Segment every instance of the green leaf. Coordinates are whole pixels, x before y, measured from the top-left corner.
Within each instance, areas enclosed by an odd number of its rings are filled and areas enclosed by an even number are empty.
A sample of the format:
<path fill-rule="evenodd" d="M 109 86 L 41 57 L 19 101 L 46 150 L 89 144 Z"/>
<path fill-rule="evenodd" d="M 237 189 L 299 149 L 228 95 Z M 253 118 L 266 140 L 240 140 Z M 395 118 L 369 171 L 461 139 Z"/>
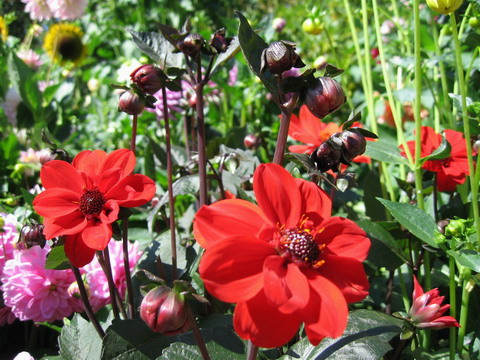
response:
<path fill-rule="evenodd" d="M 172 186 L 172 191 L 174 197 L 181 195 L 191 195 L 195 196 L 199 189 L 199 179 L 198 175 L 189 175 L 182 177 L 174 182 Z M 168 190 L 164 195 L 159 201 L 160 207 L 164 205 L 168 202 Z"/>
<path fill-rule="evenodd" d="M 480 274 L 480 257 L 478 252 L 474 250 L 464 250 L 458 251 L 448 250 L 447 253 L 452 256 L 457 260 L 459 264 L 468 268 Z"/>
<path fill-rule="evenodd" d="M 240 50 L 240 46 L 238 37 L 236 36 L 235 36 L 230 43 L 228 47 L 225 52 L 220 53 L 215 61 L 214 65 L 212 67 L 211 73 L 212 75 L 219 69 L 227 62 L 233 58 Z"/>
<path fill-rule="evenodd" d="M 392 349 L 388 342 L 394 337 L 401 333 L 402 321 L 386 314 L 369 310 L 358 310 L 350 312 L 347 328 L 344 334 L 340 337 L 336 339 L 325 338 L 317 347 L 310 344 L 307 338 L 302 339 L 290 348 L 286 355 L 279 358 L 282 360 L 296 360 L 300 359 L 307 360 L 324 360 L 367 359 L 380 359 L 385 354 Z"/>
<path fill-rule="evenodd" d="M 60 354 L 65 360 L 84 360 L 99 359 L 102 351 L 102 341 L 91 323 L 83 319 L 81 315 L 77 313 L 70 322 L 63 327 L 59 340 Z"/>
<path fill-rule="evenodd" d="M 368 156 L 376 160 L 388 163 L 395 164 L 399 164 L 408 165 L 407 159 L 400 154 L 400 150 L 394 145 L 390 143 L 380 140 L 378 141 L 368 141 L 366 149 L 364 155 Z"/>
<path fill-rule="evenodd" d="M 442 141 L 439 147 L 436 149 L 429 155 L 420 159 L 422 163 L 428 160 L 437 160 L 444 159 L 450 156 L 451 150 L 451 145 L 447 140 L 444 134 L 442 136 Z"/>
<path fill-rule="evenodd" d="M 267 48 L 268 44 L 252 29 L 247 20 L 240 12 L 236 11 L 236 14 L 240 21 L 238 33 L 238 37 L 241 49 L 247 62 L 252 70 L 261 80 L 270 93 L 275 97 L 278 97 L 276 80 L 272 74 L 267 70 L 262 73 L 260 71 L 262 54 L 263 50 Z"/>
<path fill-rule="evenodd" d="M 179 68 L 183 67 L 183 54 L 179 53 L 172 53 L 175 49 L 171 43 L 161 34 L 156 32 L 138 32 L 132 29 L 127 29 L 132 36 L 133 40 L 139 49 L 159 64 L 162 69 L 169 67 L 175 67 Z"/>
<path fill-rule="evenodd" d="M 376 197 L 390 212 L 397 221 L 414 235 L 427 244 L 437 249 L 438 247 L 434 240 L 434 234 L 437 229 L 436 224 L 432 217 L 422 210 L 417 207 L 407 203 L 398 203 Z"/>
<path fill-rule="evenodd" d="M 57 245 L 51 249 L 47 256 L 47 259 L 45 265 L 45 269 L 60 270 L 70 269 L 70 263 L 65 253 L 63 245 Z"/>
<path fill-rule="evenodd" d="M 369 257 L 377 266 L 384 267 L 390 270 L 394 270 L 409 260 L 404 255 L 403 249 L 398 242 L 394 239 L 390 233 L 377 223 L 367 220 L 360 220 L 355 222 L 367 233 L 372 242 L 372 245 L 369 252 Z"/>
<path fill-rule="evenodd" d="M 286 153 L 284 157 L 285 160 L 292 161 L 305 168 L 309 173 L 316 172 L 317 170 L 315 164 L 311 159 L 309 155 L 296 153 Z"/>

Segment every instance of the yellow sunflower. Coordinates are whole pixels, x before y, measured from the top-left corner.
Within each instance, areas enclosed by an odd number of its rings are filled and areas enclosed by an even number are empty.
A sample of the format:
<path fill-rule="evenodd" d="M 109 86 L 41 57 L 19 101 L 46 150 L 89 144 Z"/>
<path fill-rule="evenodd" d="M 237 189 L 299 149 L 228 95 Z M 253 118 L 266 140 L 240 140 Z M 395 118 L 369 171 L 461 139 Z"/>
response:
<path fill-rule="evenodd" d="M 59 23 L 52 26 L 46 34 L 43 45 L 44 49 L 51 58 L 62 65 L 69 64 L 73 64 L 75 67 L 79 65 L 86 55 L 86 48 L 82 42 L 83 33 L 79 27 L 75 25 L 66 23 Z"/>
<path fill-rule="evenodd" d="M 8 29 L 7 24 L 5 20 L 1 15 L 0 18 L 0 39 L 5 43 L 8 37 Z"/>

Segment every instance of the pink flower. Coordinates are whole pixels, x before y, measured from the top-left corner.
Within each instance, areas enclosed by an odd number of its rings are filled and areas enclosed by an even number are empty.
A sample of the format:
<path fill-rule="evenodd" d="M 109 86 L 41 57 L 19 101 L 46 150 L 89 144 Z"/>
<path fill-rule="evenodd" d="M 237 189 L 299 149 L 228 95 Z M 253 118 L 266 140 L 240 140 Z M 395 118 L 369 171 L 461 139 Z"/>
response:
<path fill-rule="evenodd" d="M 79 300 L 70 296 L 67 290 L 70 285 L 75 279 L 71 270 L 49 270 L 44 268 L 46 256 L 50 249 L 48 245 L 43 249 L 37 246 L 21 251 L 15 250 L 13 259 L 7 261 L 1 278 L 3 294 L 5 305 L 12 308 L 12 313 L 22 321 L 31 320 L 37 322 L 61 320 L 74 312 L 80 312 L 84 310 Z"/>
<path fill-rule="evenodd" d="M 37 20 L 41 21 L 44 20 L 48 20 L 52 18 L 52 13 L 47 3 L 47 0 L 22 0 L 22 2 L 26 4 L 25 7 L 25 12 L 29 13 L 32 20 Z"/>
<path fill-rule="evenodd" d="M 425 293 L 419 284 L 415 276 L 414 279 L 413 304 L 409 312 L 409 316 L 417 328 L 429 328 L 438 329 L 450 327 L 461 327 L 453 316 L 442 316 L 451 306 L 448 304 L 441 306 L 445 296 L 439 296 L 439 292 L 437 288 L 431 290 Z"/>
<path fill-rule="evenodd" d="M 42 64 L 42 62 L 39 55 L 32 50 L 30 49 L 28 50 L 22 50 L 17 52 L 17 56 L 23 61 L 31 68 L 34 70 L 38 70 L 38 69 Z"/>
<path fill-rule="evenodd" d="M 172 114 L 174 112 L 180 113 L 184 111 L 182 107 L 182 101 L 184 97 L 183 95 L 183 91 L 178 91 L 178 92 L 170 90 L 167 87 L 166 91 L 167 99 L 167 106 L 169 113 L 169 119 L 173 119 Z M 156 114 L 157 118 L 162 119 L 164 118 L 163 105 L 163 98 L 162 91 L 161 89 L 153 95 L 157 100 L 154 104 L 155 108 L 154 109 L 146 108 L 146 110 L 152 112 Z"/>
<path fill-rule="evenodd" d="M 16 126 L 17 122 L 17 112 L 18 106 L 22 100 L 20 94 L 13 88 L 9 88 L 5 96 L 5 100 L 1 105 L 9 121 L 12 125 Z"/>
<path fill-rule="evenodd" d="M 90 300 L 92 307 L 95 312 L 110 302 L 110 296 L 107 279 L 96 257 L 91 263 L 85 266 L 82 270 L 86 272 L 87 282 L 90 289 Z M 126 279 L 123 258 L 123 249 L 122 242 L 118 241 L 110 241 L 108 247 L 110 255 L 110 259 L 114 281 L 121 297 L 124 298 L 126 290 Z M 139 249 L 138 242 L 129 243 L 129 261 L 131 270 L 134 268 L 142 253 Z"/>
<path fill-rule="evenodd" d="M 14 245 L 18 237 L 17 222 L 15 215 L 10 214 L 0 213 L 0 218 L 2 218 L 4 223 L 3 227 L 0 226 L 0 277 L 3 273 L 3 269 L 7 260 L 13 259 L 13 256 L 15 245 Z"/>
<path fill-rule="evenodd" d="M 49 6 L 54 16 L 54 17 L 58 18 L 62 20 L 72 20 L 80 18 L 84 14 L 87 4 L 87 0 L 47 0 Z"/>
<path fill-rule="evenodd" d="M 234 86 L 236 84 L 238 77 L 238 66 L 235 64 L 228 73 L 229 75 L 228 85 L 230 86 Z"/>

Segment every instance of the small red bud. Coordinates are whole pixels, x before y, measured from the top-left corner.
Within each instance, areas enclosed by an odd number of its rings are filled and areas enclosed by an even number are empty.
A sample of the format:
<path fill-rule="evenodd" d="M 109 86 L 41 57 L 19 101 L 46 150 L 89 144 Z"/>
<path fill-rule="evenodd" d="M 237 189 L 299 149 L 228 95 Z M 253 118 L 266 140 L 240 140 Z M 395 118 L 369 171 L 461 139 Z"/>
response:
<path fill-rule="evenodd" d="M 152 95 L 161 89 L 165 82 L 166 76 L 162 70 L 150 64 L 146 64 L 139 67 L 132 72 L 130 76 L 132 82 L 136 84 L 142 91 L 148 94 Z"/>
<path fill-rule="evenodd" d="M 218 53 L 225 52 L 231 40 L 231 38 L 226 38 L 225 35 L 226 33 L 224 28 L 217 30 L 211 37 L 209 41 L 209 45 L 215 49 Z"/>
<path fill-rule="evenodd" d="M 184 300 L 179 297 L 176 293 L 166 286 L 161 286 L 149 291 L 142 301 L 140 308 L 140 315 L 144 322 L 155 332 L 160 332 L 169 335 L 179 334 L 185 331 L 189 328 L 189 323 L 187 317 Z"/>
<path fill-rule="evenodd" d="M 342 88 L 338 82 L 329 77 L 319 77 L 308 89 L 306 93 L 305 104 L 312 114 L 319 118 L 323 118 L 336 110 L 346 102 L 346 98 Z"/>
<path fill-rule="evenodd" d="M 129 90 L 122 93 L 119 98 L 119 111 L 121 111 L 131 115 L 139 115 L 143 110 L 145 106 L 145 100 L 132 90 Z"/>
<path fill-rule="evenodd" d="M 183 41 L 178 44 L 178 48 L 186 55 L 192 57 L 196 57 L 199 53 L 200 52 L 205 41 L 200 34 L 196 33 L 192 33 L 192 34 L 187 35 Z"/>
<path fill-rule="evenodd" d="M 261 139 L 257 136 L 253 134 L 249 134 L 245 136 L 244 140 L 244 144 L 247 149 L 257 149 L 261 142 Z"/>

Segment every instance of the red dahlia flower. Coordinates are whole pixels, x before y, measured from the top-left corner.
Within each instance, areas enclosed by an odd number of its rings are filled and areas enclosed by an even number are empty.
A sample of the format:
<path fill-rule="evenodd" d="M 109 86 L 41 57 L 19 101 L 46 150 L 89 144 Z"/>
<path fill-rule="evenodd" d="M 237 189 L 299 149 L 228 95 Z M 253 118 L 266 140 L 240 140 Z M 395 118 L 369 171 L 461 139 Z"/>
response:
<path fill-rule="evenodd" d="M 107 155 L 104 151 L 98 150 L 81 152 L 75 158 L 72 164 L 64 161 L 54 160 L 43 165 L 40 175 L 45 190 L 35 198 L 33 204 L 36 212 L 45 218 L 44 223 L 44 234 L 47 239 L 65 235 L 65 251 L 72 264 L 77 267 L 81 267 L 89 263 L 92 259 L 96 250 L 101 250 L 105 249 L 112 236 L 112 229 L 111 224 L 117 220 L 120 207 L 136 207 L 144 204 L 152 198 L 155 192 L 155 183 L 148 177 L 138 174 L 132 175 L 136 160 L 133 152 L 127 149 L 119 149 Z"/>
<path fill-rule="evenodd" d="M 310 154 L 321 144 L 327 140 L 335 133 L 342 132 L 342 128 L 333 122 L 324 123 L 323 121 L 312 114 L 305 105 L 302 105 L 300 109 L 299 116 L 292 114 L 290 122 L 289 135 L 293 139 L 308 145 L 293 145 L 289 146 L 289 151 L 296 153 Z M 361 155 L 354 158 L 353 161 L 359 163 L 370 163 L 371 159 L 367 156 Z M 361 124 L 357 122 L 352 126 L 361 127 Z"/>
<path fill-rule="evenodd" d="M 305 323 L 305 331 L 311 343 L 316 345 L 325 337 L 338 337 L 344 332 L 347 322 L 348 312 L 347 303 L 361 301 L 368 293 L 369 284 L 362 263 L 367 256 L 370 242 L 365 233 L 353 222 L 345 218 L 331 217 L 331 201 L 324 191 L 312 182 L 293 178 L 285 169 L 275 164 L 261 164 L 254 173 L 254 190 L 258 205 L 239 199 L 224 200 L 201 208 L 195 216 L 194 229 L 195 238 L 206 251 L 200 263 L 200 274 L 209 292 L 224 302 L 237 303 L 234 315 L 234 328 L 243 339 L 250 339 L 255 345 L 263 347 L 277 347 L 287 342 L 295 335 L 301 323 Z"/>
<path fill-rule="evenodd" d="M 431 290 L 425 293 L 419 284 L 415 276 L 414 278 L 413 304 L 409 312 L 409 316 L 417 328 L 429 328 L 440 329 L 448 327 L 461 327 L 453 316 L 442 316 L 451 306 L 448 304 L 441 306 L 445 296 L 439 296 L 439 292 L 437 288 Z"/>
<path fill-rule="evenodd" d="M 445 134 L 446 140 L 451 144 L 451 152 L 449 157 L 441 160 L 428 160 L 422 166 L 423 169 L 437 173 L 437 186 L 439 191 L 455 191 L 457 185 L 464 183 L 467 175 L 469 174 L 465 140 L 462 133 L 454 130 L 445 130 Z M 430 155 L 433 151 L 439 147 L 442 141 L 442 136 L 436 133 L 434 129 L 426 126 L 422 126 L 421 131 L 421 158 Z M 415 154 L 415 141 L 408 141 L 407 144 L 413 157 Z M 406 156 L 401 145 L 402 155 Z"/>

